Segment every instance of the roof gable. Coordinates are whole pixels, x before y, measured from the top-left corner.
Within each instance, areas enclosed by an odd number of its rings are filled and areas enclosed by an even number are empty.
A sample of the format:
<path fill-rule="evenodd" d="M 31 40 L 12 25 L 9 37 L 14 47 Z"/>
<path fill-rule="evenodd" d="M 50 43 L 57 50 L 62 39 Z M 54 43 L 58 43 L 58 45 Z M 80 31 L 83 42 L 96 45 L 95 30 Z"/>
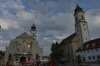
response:
<path fill-rule="evenodd" d="M 25 32 L 20 35 L 15 38 L 31 38 L 31 36 Z"/>
<path fill-rule="evenodd" d="M 77 35 L 78 34 L 74 33 L 73 34 L 61 41 L 60 45 L 66 44 L 65 43 L 73 40 Z"/>
<path fill-rule="evenodd" d="M 87 42 L 84 43 L 80 48 L 76 50 L 76 52 L 81 51 L 87 50 L 91 49 L 100 48 L 100 38 L 96 38 L 98 39 L 91 40 Z M 81 49 L 81 47 L 82 47 L 82 48 Z"/>

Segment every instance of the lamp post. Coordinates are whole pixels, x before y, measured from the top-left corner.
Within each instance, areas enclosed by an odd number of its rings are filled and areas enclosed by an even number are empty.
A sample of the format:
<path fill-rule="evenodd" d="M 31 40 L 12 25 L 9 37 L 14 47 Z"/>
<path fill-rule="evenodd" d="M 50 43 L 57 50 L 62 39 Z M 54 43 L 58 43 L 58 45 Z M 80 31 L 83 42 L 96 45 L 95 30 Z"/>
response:
<path fill-rule="evenodd" d="M 58 61 L 59 61 L 58 57 L 59 59 L 58 54 L 59 54 L 58 51 L 58 42 L 56 42 L 56 50 L 55 48 L 56 52 L 56 57 L 55 58 L 56 62 L 56 66 L 59 66 Z"/>
<path fill-rule="evenodd" d="M 58 42 L 56 42 L 56 61 L 58 61 Z"/>
<path fill-rule="evenodd" d="M 69 50 L 69 46 L 67 44 L 68 54 L 68 60 L 69 58 L 68 62 L 69 60 L 69 66 L 70 64 L 70 59 Z"/>

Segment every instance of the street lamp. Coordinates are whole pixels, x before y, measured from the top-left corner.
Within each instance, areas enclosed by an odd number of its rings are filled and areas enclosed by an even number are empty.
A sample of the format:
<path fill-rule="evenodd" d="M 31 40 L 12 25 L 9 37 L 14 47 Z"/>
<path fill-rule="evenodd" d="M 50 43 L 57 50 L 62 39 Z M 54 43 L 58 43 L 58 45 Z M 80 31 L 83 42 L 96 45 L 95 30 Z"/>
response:
<path fill-rule="evenodd" d="M 56 42 L 56 61 L 58 61 L 58 42 Z"/>
<path fill-rule="evenodd" d="M 67 43 L 68 55 L 68 60 L 69 58 L 68 62 L 69 60 L 69 66 L 70 64 L 70 58 L 69 51 L 69 47 Z"/>

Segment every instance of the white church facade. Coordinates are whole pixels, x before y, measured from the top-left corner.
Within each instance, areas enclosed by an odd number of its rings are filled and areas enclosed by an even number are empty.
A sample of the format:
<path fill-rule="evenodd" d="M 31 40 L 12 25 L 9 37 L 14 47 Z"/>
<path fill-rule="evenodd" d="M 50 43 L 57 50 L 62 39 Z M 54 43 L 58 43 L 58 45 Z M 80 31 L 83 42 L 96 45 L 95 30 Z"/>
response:
<path fill-rule="evenodd" d="M 42 58 L 43 52 L 42 48 L 40 48 L 36 40 L 36 28 L 34 24 L 33 24 L 30 31 L 30 36 L 29 34 L 25 32 L 15 38 L 14 40 L 10 41 L 10 43 L 8 47 L 9 48 L 6 48 L 4 60 L 4 66 L 8 61 L 13 65 L 19 65 L 21 62 L 26 61 L 41 60 Z"/>

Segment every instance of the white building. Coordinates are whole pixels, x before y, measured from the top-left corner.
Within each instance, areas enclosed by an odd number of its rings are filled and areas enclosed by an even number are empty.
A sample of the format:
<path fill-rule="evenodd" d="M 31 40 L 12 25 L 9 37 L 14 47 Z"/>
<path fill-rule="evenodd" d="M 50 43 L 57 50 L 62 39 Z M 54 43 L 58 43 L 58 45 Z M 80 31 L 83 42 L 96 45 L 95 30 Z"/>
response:
<path fill-rule="evenodd" d="M 39 46 L 36 40 L 36 28 L 34 24 L 33 24 L 31 28 L 30 34 L 32 35 L 30 35 L 25 32 L 15 38 L 14 40 L 10 41 L 10 43 L 7 49 L 6 50 L 4 60 L 4 66 L 8 61 L 13 65 L 19 65 L 21 62 L 26 61 L 41 60 L 42 58 L 42 53 L 43 53 L 41 48 Z"/>
<path fill-rule="evenodd" d="M 76 56 L 80 55 L 82 59 L 82 61 L 87 62 L 95 62 L 100 59 L 100 38 L 96 39 L 95 39 L 87 42 L 82 45 L 76 52 Z"/>

